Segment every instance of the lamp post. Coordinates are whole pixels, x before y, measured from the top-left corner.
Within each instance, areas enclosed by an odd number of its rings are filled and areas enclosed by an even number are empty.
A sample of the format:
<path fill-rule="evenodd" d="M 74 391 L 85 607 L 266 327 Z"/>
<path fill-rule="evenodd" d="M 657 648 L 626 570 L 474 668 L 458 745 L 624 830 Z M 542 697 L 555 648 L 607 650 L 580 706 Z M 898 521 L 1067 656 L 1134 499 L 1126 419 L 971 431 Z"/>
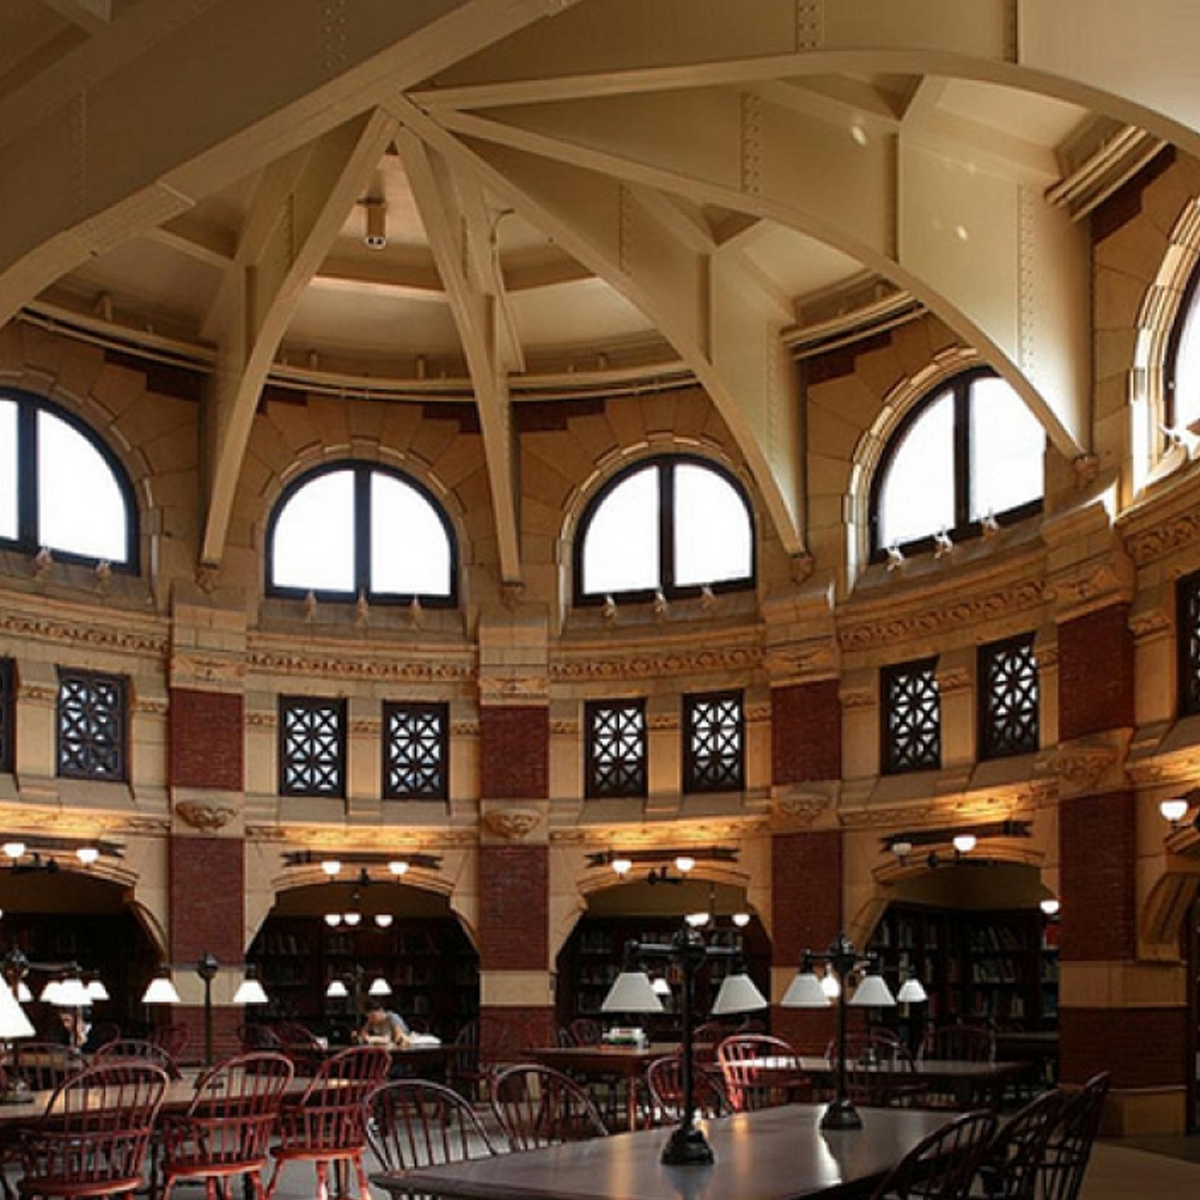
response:
<path fill-rule="evenodd" d="M 804 951 L 797 975 L 779 1003 L 784 1007 L 811 1008 L 827 1007 L 831 1003 L 815 973 L 814 964 L 821 961 L 836 974 L 840 983 L 837 999 L 837 1061 L 835 1065 L 835 1095 L 820 1120 L 820 1128 L 824 1130 L 861 1129 L 863 1120 L 847 1094 L 845 1061 L 847 1029 L 846 1025 L 847 1007 L 893 1007 L 896 1002 L 871 957 L 861 955 L 842 932 L 825 952 Z M 864 967 L 868 970 L 851 997 L 847 997 L 849 976 L 855 970 Z"/>
<path fill-rule="evenodd" d="M 212 984 L 219 970 L 219 963 L 214 955 L 206 950 L 197 962 L 195 969 L 204 984 L 203 1012 L 204 1034 L 204 1066 L 211 1067 L 213 1060 L 213 1029 Z"/>
<path fill-rule="evenodd" d="M 709 947 L 698 929 L 685 923 L 668 944 L 629 942 L 626 947 L 626 966 L 614 982 L 602 1005 L 603 1012 L 662 1012 L 663 1004 L 644 970 L 633 969 L 637 959 L 664 959 L 678 967 L 681 973 L 681 1082 L 683 1091 L 680 1122 L 664 1146 L 660 1161 L 669 1165 L 702 1165 L 714 1162 L 713 1153 L 701 1129 L 695 1125 L 694 1056 L 693 1014 L 697 973 L 712 957 L 740 958 L 740 951 L 727 947 Z M 767 1007 L 767 1000 L 742 970 L 725 978 L 713 1012 L 728 1014 Z"/>

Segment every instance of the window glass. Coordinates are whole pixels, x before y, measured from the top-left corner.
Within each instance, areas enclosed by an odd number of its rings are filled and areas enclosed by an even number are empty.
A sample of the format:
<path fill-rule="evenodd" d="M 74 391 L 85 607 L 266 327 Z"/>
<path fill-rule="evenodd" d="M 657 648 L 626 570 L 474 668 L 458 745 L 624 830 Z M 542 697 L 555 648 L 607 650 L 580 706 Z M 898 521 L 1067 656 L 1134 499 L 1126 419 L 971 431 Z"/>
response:
<path fill-rule="evenodd" d="M 954 484 L 954 402 L 952 393 L 947 391 L 925 407 L 904 433 L 893 451 L 879 495 L 878 508 L 878 544 L 884 548 L 931 536 L 955 525 Z"/>
<path fill-rule="evenodd" d="M 970 443 L 973 448 L 970 519 L 975 520 L 1021 506 L 1041 498 L 1044 488 L 1043 472 L 1044 432 L 1040 423 L 1022 400 L 1004 380 L 993 377 L 975 379 L 972 388 L 970 411 Z"/>
<path fill-rule="evenodd" d="M 354 478 L 351 470 L 338 470 L 319 475 L 295 491 L 280 510 L 274 531 L 273 550 L 273 581 L 276 586 L 301 588 L 306 590 L 354 592 Z"/>
<path fill-rule="evenodd" d="M 1189 293 L 1191 300 L 1180 329 L 1174 365 L 1170 418 L 1172 426 L 1178 428 L 1191 425 L 1200 418 L 1200 319 L 1197 315 L 1197 289 L 1193 288 Z"/>
<path fill-rule="evenodd" d="M 427 498 L 416 489 L 395 476 L 376 471 L 371 473 L 371 591 L 379 593 L 449 596 L 451 579 L 451 555 L 445 529 L 437 512 Z"/>
<path fill-rule="evenodd" d="M 7 539 L 16 539 L 18 535 L 18 495 L 17 404 L 12 400 L 0 399 L 0 537 Z"/>
<path fill-rule="evenodd" d="M 745 505 L 734 487 L 714 471 L 694 464 L 680 463 L 675 468 L 675 583 L 680 586 L 697 585 L 747 577 L 752 571 L 752 535 L 750 518 Z"/>
<path fill-rule="evenodd" d="M 43 409 L 38 411 L 37 426 L 38 529 L 40 543 L 54 550 L 120 563 L 126 559 L 127 530 L 125 500 L 109 463 L 86 436 L 62 419 Z"/>
<path fill-rule="evenodd" d="M 659 527 L 656 517 L 659 508 L 658 473 L 655 467 L 647 466 L 631 474 L 611 489 L 594 512 L 586 528 L 582 561 L 582 590 L 589 594 L 603 594 L 656 588 L 659 584 Z"/>

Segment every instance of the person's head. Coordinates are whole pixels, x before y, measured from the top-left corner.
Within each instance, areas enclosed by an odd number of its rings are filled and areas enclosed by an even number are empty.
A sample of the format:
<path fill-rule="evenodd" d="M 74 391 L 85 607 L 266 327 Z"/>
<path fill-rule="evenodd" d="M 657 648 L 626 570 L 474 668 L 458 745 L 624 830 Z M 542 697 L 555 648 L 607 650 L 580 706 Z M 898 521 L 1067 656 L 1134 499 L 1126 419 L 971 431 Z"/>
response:
<path fill-rule="evenodd" d="M 373 1000 L 368 1005 L 366 1011 L 366 1020 L 368 1024 L 377 1024 L 383 1021 L 386 1016 L 386 1011 L 382 1003 L 377 1000 Z"/>

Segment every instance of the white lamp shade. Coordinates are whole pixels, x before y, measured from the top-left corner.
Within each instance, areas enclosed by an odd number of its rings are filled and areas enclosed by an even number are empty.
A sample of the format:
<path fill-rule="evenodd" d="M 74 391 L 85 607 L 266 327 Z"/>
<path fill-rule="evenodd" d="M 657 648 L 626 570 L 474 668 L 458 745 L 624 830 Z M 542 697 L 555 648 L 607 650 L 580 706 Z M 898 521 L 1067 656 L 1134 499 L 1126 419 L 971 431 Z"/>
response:
<path fill-rule="evenodd" d="M 881 975 L 868 972 L 862 979 L 849 1000 L 849 1005 L 861 1007 L 894 1007 L 897 1001 Z"/>
<path fill-rule="evenodd" d="M 374 915 L 374 922 L 377 928 L 389 928 L 393 923 L 394 918 L 392 914 L 388 913 L 382 913 Z"/>
<path fill-rule="evenodd" d="M 0 1039 L 9 1039 L 35 1036 L 35 1029 L 10 989 L 0 986 Z"/>
<path fill-rule="evenodd" d="M 325 995 L 329 998 L 346 998 L 350 995 L 345 982 L 339 979 L 335 979 L 330 981 L 326 989 Z"/>
<path fill-rule="evenodd" d="M 927 1000 L 927 993 L 919 980 L 914 977 L 910 977 L 904 981 L 897 994 L 897 1000 L 901 1003 L 921 1003 Z"/>
<path fill-rule="evenodd" d="M 180 1004 L 181 999 L 169 974 L 163 973 L 153 978 L 142 996 L 142 1003 L 149 1004 Z"/>
<path fill-rule="evenodd" d="M 656 994 L 647 974 L 643 971 L 622 971 L 614 981 L 601 1006 L 601 1012 L 629 1013 L 642 1012 L 663 1012 L 664 1008 L 660 996 Z"/>
<path fill-rule="evenodd" d="M 1164 819 L 1173 823 L 1181 821 L 1188 811 L 1189 805 L 1187 799 L 1173 798 L 1160 801 L 1160 812 Z"/>
<path fill-rule="evenodd" d="M 392 990 L 386 979 L 381 976 L 377 976 L 370 984 L 368 990 L 368 996 L 391 996 Z"/>
<path fill-rule="evenodd" d="M 653 991 L 660 996 L 671 996 L 671 987 L 668 979 L 664 976 L 658 976 L 652 982 Z"/>
<path fill-rule="evenodd" d="M 268 997 L 263 986 L 256 976 L 247 975 L 238 986 L 232 999 L 232 1003 L 236 1005 L 263 1004 L 268 1003 Z"/>
<path fill-rule="evenodd" d="M 57 997 L 61 986 L 61 980 L 52 977 L 46 982 L 38 996 L 39 1002 L 54 1005 L 58 1003 Z"/>
<path fill-rule="evenodd" d="M 86 985 L 86 989 L 89 997 L 92 1002 L 102 1002 L 110 999 L 110 995 L 106 986 L 100 978 L 96 977 L 89 980 Z"/>
<path fill-rule="evenodd" d="M 822 986 L 821 981 L 812 970 L 798 972 L 786 990 L 780 1002 L 782 1007 L 803 1008 L 828 1008 L 831 1002 Z"/>
<path fill-rule="evenodd" d="M 16 991 L 16 998 L 19 1002 L 24 1003 L 32 1002 L 34 998 L 31 990 L 26 982 L 22 979 L 18 983 Z"/>
<path fill-rule="evenodd" d="M 728 975 L 723 979 L 712 1008 L 712 1014 L 718 1016 L 759 1010 L 768 1007 L 768 1002 L 765 997 L 745 972 Z"/>
<path fill-rule="evenodd" d="M 60 1007 L 81 1008 L 90 1006 L 91 998 L 82 980 L 77 976 L 69 976 L 60 981 L 53 1003 Z"/>
<path fill-rule="evenodd" d="M 1061 906 L 1060 901 L 1056 898 L 1051 897 L 1043 899 L 1039 902 L 1039 906 L 1043 914 L 1047 916 L 1053 916 L 1058 914 Z"/>

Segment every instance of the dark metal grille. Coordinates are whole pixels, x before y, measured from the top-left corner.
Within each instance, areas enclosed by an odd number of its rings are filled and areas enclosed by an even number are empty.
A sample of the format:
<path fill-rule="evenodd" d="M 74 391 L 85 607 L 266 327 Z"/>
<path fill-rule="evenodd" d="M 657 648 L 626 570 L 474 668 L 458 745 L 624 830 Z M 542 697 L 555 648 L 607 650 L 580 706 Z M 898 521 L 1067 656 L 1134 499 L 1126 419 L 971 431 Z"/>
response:
<path fill-rule="evenodd" d="M 585 705 L 586 793 L 588 798 L 643 797 L 647 794 L 647 731 L 644 700 L 591 702 Z"/>
<path fill-rule="evenodd" d="M 125 781 L 127 768 L 127 681 L 122 677 L 83 671 L 60 669 L 57 720 L 57 766 L 59 776 L 96 780 Z"/>
<path fill-rule="evenodd" d="M 448 796 L 448 713 L 445 704 L 384 703 L 384 797 L 390 799 L 445 800 Z"/>
<path fill-rule="evenodd" d="M 1033 637 L 1032 633 L 1021 637 L 979 648 L 980 716 L 980 757 L 995 758 L 1037 751 L 1039 741 L 1039 686 L 1037 664 L 1034 656 Z"/>
<path fill-rule="evenodd" d="M 739 790 L 743 787 L 744 769 L 744 724 L 742 696 L 740 691 L 685 697 L 685 717 L 684 792 L 702 792 Z"/>
<path fill-rule="evenodd" d="M 343 797 L 345 790 L 346 710 L 344 701 L 305 697 L 281 697 L 279 717 L 279 756 L 280 790 L 282 794 L 296 796 Z"/>
<path fill-rule="evenodd" d="M 15 769 L 15 716 L 16 702 L 14 682 L 15 678 L 13 659 L 0 659 L 0 771 L 11 772 Z"/>
<path fill-rule="evenodd" d="M 1192 715 L 1200 712 L 1200 574 L 1195 574 L 1179 580 L 1177 595 L 1180 709 L 1182 715 Z"/>
<path fill-rule="evenodd" d="M 882 675 L 883 697 L 883 773 L 892 774 L 940 767 L 940 695 L 935 673 L 936 658 L 884 668 Z"/>

